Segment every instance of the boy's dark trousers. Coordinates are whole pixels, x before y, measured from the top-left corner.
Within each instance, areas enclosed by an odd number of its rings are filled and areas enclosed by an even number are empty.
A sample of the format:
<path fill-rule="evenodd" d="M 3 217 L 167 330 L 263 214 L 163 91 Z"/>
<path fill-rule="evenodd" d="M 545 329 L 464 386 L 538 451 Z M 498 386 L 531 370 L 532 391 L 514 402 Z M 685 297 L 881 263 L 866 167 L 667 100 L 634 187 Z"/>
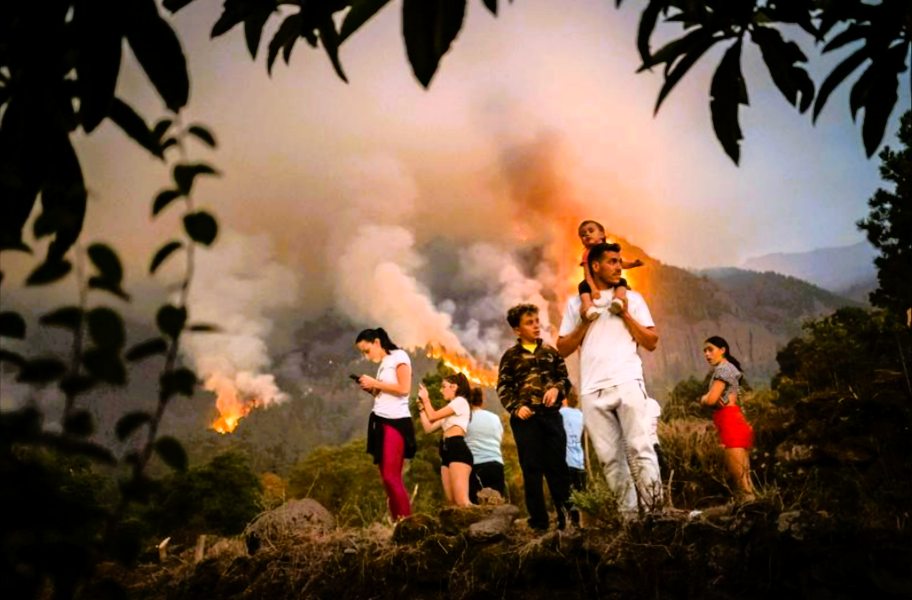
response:
<path fill-rule="evenodd" d="M 563 522 L 564 512 L 569 509 L 570 480 L 569 470 L 566 461 L 566 434 L 560 413 L 555 410 L 538 412 L 524 420 L 512 415 L 510 422 L 517 448 L 520 465 L 523 475 L 526 506 L 530 516 L 529 525 L 535 529 L 548 529 L 549 519 L 545 503 L 542 477 L 547 481 L 550 493 L 558 514 L 559 522 Z"/>
<path fill-rule="evenodd" d="M 581 491 L 585 490 L 587 478 L 587 474 L 585 470 L 569 467 L 570 481 L 570 486 L 573 491 Z"/>

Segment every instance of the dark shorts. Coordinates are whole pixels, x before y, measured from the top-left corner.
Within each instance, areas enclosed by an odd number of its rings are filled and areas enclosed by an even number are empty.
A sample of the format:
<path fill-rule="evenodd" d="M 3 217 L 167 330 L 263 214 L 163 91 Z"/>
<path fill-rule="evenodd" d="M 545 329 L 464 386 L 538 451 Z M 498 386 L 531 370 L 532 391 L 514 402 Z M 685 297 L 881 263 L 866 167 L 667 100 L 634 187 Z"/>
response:
<path fill-rule="evenodd" d="M 586 294 L 591 294 L 591 286 L 584 280 L 578 284 L 578 291 L 579 295 Z M 632 289 L 631 288 L 625 278 L 621 278 L 618 283 L 616 287 L 624 287 L 628 289 Z"/>
<path fill-rule="evenodd" d="M 472 454 L 465 441 L 464 436 L 442 437 L 439 446 L 439 452 L 443 467 L 447 467 L 452 463 L 462 463 L 471 466 L 474 464 Z"/>

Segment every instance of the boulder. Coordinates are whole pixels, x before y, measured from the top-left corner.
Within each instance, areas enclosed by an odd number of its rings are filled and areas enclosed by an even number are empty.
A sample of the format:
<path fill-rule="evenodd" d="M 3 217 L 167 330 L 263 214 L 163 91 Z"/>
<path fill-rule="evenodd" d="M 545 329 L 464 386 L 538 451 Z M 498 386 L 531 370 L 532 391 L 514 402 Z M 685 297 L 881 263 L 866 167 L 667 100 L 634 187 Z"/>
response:
<path fill-rule="evenodd" d="M 439 521 L 433 516 L 421 513 L 417 513 L 398 521 L 393 532 L 392 541 L 397 544 L 411 544 L 419 542 L 433 535 L 439 534 L 442 529 Z"/>
<path fill-rule="evenodd" d="M 439 519 L 444 533 L 448 535 L 458 535 L 463 533 L 469 526 L 486 518 L 489 514 L 489 510 L 482 507 L 473 505 L 465 507 L 448 507 L 441 510 L 438 514 Z"/>
<path fill-rule="evenodd" d="M 291 538 L 303 534 L 324 533 L 334 528 L 335 524 L 334 518 L 330 512 L 315 500 L 309 499 L 292 500 L 273 510 L 262 514 L 249 524 L 245 532 L 246 543 L 248 552 L 252 554 L 265 544 L 273 545 L 280 540 Z"/>
<path fill-rule="evenodd" d="M 502 495 L 497 491 L 491 488 L 484 488 L 478 492 L 477 497 L 480 506 L 497 506 L 505 504 L 505 501 Z"/>
<path fill-rule="evenodd" d="M 469 541 L 478 544 L 484 544 L 494 542 L 503 538 L 512 525 L 513 521 L 519 514 L 519 510 L 516 506 L 510 505 L 502 505 L 494 508 L 490 515 L 484 519 L 470 525 L 467 534 Z"/>

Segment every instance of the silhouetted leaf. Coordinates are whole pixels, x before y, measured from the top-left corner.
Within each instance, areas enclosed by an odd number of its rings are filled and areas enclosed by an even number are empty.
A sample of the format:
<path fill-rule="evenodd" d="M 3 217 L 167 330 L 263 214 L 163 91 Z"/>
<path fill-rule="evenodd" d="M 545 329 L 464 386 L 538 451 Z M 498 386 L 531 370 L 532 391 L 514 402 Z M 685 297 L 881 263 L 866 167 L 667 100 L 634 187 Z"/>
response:
<path fill-rule="evenodd" d="M 25 339 L 26 331 L 26 324 L 22 316 L 15 312 L 9 311 L 0 313 L 0 336 L 18 339 Z"/>
<path fill-rule="evenodd" d="M 879 68 L 876 77 L 872 80 L 864 102 L 865 113 L 862 128 L 862 136 L 868 158 L 875 153 L 881 142 L 891 113 L 898 99 L 899 75 L 905 68 L 905 60 L 909 44 L 905 42 L 901 42 L 890 48 L 885 56 L 879 58 L 877 63 L 868 68 Z"/>
<path fill-rule="evenodd" d="M 26 363 L 25 359 L 20 355 L 16 353 L 1 349 L 0 350 L 0 362 L 5 362 L 21 367 Z"/>
<path fill-rule="evenodd" d="M 88 377 L 80 375 L 68 375 L 61 380 L 59 384 L 60 389 L 68 396 L 78 396 L 90 390 L 97 384 L 97 380 L 92 377 Z"/>
<path fill-rule="evenodd" d="M 199 212 L 189 214 L 184 217 L 184 225 L 188 235 L 195 241 L 207 246 L 211 245 L 217 236 L 218 230 L 217 222 L 210 214 L 204 211 L 197 211 Z"/>
<path fill-rule="evenodd" d="M 271 70 L 280 49 L 290 40 L 300 36 L 303 23 L 303 17 L 301 13 L 296 13 L 285 18 L 268 46 L 267 63 L 267 72 L 271 76 Z"/>
<path fill-rule="evenodd" d="M 66 417 L 64 421 L 64 429 L 65 433 L 79 437 L 88 437 L 94 432 L 95 428 L 94 420 L 90 412 L 86 410 L 80 410 Z"/>
<path fill-rule="evenodd" d="M 181 394 L 187 397 L 192 397 L 197 381 L 195 374 L 190 370 L 186 368 L 182 368 L 174 371 L 163 373 L 160 378 L 160 383 L 159 398 L 160 402 L 167 402 L 176 394 Z"/>
<path fill-rule="evenodd" d="M 118 440 L 123 441 L 127 438 L 143 425 L 152 421 L 152 415 L 142 411 L 135 411 L 123 415 L 117 422 L 115 426 L 115 430 Z"/>
<path fill-rule="evenodd" d="M 349 36 L 357 30 L 389 2 L 389 0 L 355 0 L 352 4 L 350 9 L 344 19 L 340 30 L 338 43 L 341 45 Z M 496 15 L 496 1 L 494 12 Z"/>
<path fill-rule="evenodd" d="M 637 47 L 642 61 L 644 65 L 650 63 L 650 53 L 649 42 L 656 25 L 659 16 L 662 10 L 667 4 L 667 0 L 650 0 L 648 4 L 641 14 L 637 36 Z"/>
<path fill-rule="evenodd" d="M 174 137 L 169 137 L 163 142 L 160 147 L 160 151 L 163 153 L 168 149 L 174 146 L 180 146 L 180 143 L 178 139 Z"/>
<path fill-rule="evenodd" d="M 195 324 L 188 327 L 191 332 L 212 332 L 216 333 L 222 331 L 222 329 L 216 325 L 210 324 Z"/>
<path fill-rule="evenodd" d="M 190 126 L 187 130 L 189 134 L 194 136 L 212 148 L 216 148 L 217 144 L 213 134 L 208 129 L 201 125 L 196 124 Z"/>
<path fill-rule="evenodd" d="M 404 0 L 402 12 L 403 30 L 408 58 L 416 77 L 425 88 L 429 86 L 443 55 L 447 52 L 461 29 L 465 13 L 466 0 Z"/>
<path fill-rule="evenodd" d="M 159 13 L 155 0 L 135 0 L 126 20 L 126 36 L 135 57 L 169 110 L 176 113 L 186 105 L 189 97 L 189 80 L 186 61 L 178 38 L 168 22 L 163 19 Z"/>
<path fill-rule="evenodd" d="M 483 2 L 486 7 L 494 16 L 497 16 L 497 0 L 483 0 Z"/>
<path fill-rule="evenodd" d="M 701 38 L 673 68 L 667 72 L 664 84 L 660 91 L 653 114 L 657 113 L 663 101 L 681 78 L 699 59 L 711 46 L 722 38 L 714 37 L 708 32 L 705 32 L 705 37 Z"/>
<path fill-rule="evenodd" d="M 869 28 L 864 26 L 860 26 L 856 24 L 850 24 L 847 28 L 835 36 L 826 44 L 822 51 L 824 53 L 837 49 L 845 45 L 861 39 L 865 36 Z"/>
<path fill-rule="evenodd" d="M 153 203 L 152 212 L 152 216 L 156 216 L 170 204 L 175 200 L 183 195 L 180 191 L 168 189 L 169 190 L 164 190 L 157 195 Z"/>
<path fill-rule="evenodd" d="M 89 349 L 84 353 L 83 362 L 87 370 L 90 374 L 107 383 L 112 385 L 119 386 L 125 385 L 127 381 L 126 369 L 121 359 L 116 350 L 111 350 L 95 347 Z"/>
<path fill-rule="evenodd" d="M 814 85 L 805 69 L 795 63 L 807 62 L 807 58 L 795 42 L 785 42 L 778 30 L 767 27 L 756 27 L 751 30 L 751 38 L 760 48 L 763 58 L 776 85 L 784 96 L 793 106 L 797 106 L 802 114 L 810 107 L 814 96 Z"/>
<path fill-rule="evenodd" d="M 133 362 L 139 361 L 152 356 L 166 353 L 168 348 L 166 341 L 162 337 L 157 337 L 145 341 L 135 345 L 126 353 L 126 360 Z"/>
<path fill-rule="evenodd" d="M 102 349 L 120 350 L 125 345 L 126 337 L 125 329 L 123 320 L 119 314 L 110 308 L 100 307 L 92 310 L 87 314 L 88 332 L 93 342 Z"/>
<path fill-rule="evenodd" d="M 164 118 L 166 119 L 160 119 L 155 125 L 152 130 L 152 136 L 156 141 L 160 142 L 165 134 L 174 122 L 170 119 Z"/>
<path fill-rule="evenodd" d="M 255 61 L 262 35 L 262 31 L 272 12 L 271 10 L 263 10 L 255 13 L 244 20 L 245 39 L 247 47 L 252 59 Z"/>
<path fill-rule="evenodd" d="M 740 153 L 739 141 L 743 138 L 738 119 L 738 104 L 747 104 L 746 85 L 743 78 L 740 65 L 741 53 L 741 41 L 737 40 L 726 52 L 712 79 L 710 94 L 711 98 L 710 104 L 713 126 L 717 137 L 726 152 L 736 165 L 739 163 Z"/>
<path fill-rule="evenodd" d="M 43 140 L 36 138 L 33 125 L 36 119 L 34 103 L 29 102 L 27 96 L 21 95 L 12 98 L 6 106 L 0 125 L 0 192 L 3 204 L 3 217 L 0 221 L 0 250 L 18 250 L 31 253 L 30 249 L 22 240 L 23 229 L 33 210 L 42 183 L 44 164 L 39 159 L 39 145 Z"/>
<path fill-rule="evenodd" d="M 98 0 L 91 2 L 81 3 L 75 7 L 73 22 L 79 39 L 79 49 L 76 55 L 76 68 L 80 92 L 79 116 L 85 133 L 91 133 L 109 113 L 113 100 L 121 62 L 123 33 L 118 19 L 112 19 L 111 14 L 119 11 L 119 3 L 115 0 Z"/>
<path fill-rule="evenodd" d="M 239 2 L 226 2 L 224 4 L 224 10 L 214 25 L 210 33 L 210 39 L 221 36 L 229 31 L 236 25 L 245 19 L 248 14 L 249 8 L 245 3 Z"/>
<path fill-rule="evenodd" d="M 143 118 L 137 114 L 135 110 L 120 99 L 115 97 L 108 116 L 130 137 L 154 156 L 160 159 L 164 158 L 163 154 L 156 139 Z"/>
<path fill-rule="evenodd" d="M 831 72 L 820 87 L 815 101 L 812 119 L 815 123 L 831 92 L 865 61 L 869 58 L 869 52 L 866 47 L 862 47 L 844 60 L 838 65 Z"/>
<path fill-rule="evenodd" d="M 341 65 L 338 54 L 338 35 L 331 14 L 327 13 L 322 17 L 318 23 L 318 29 L 320 36 L 320 40 L 337 74 L 344 82 L 348 82 Z"/>
<path fill-rule="evenodd" d="M 194 0 L 164 0 L 162 4 L 164 8 L 173 14 L 190 4 Z"/>
<path fill-rule="evenodd" d="M 683 54 L 688 52 L 699 43 L 707 38 L 708 34 L 707 30 L 700 28 L 678 39 L 669 42 L 649 58 L 649 62 L 646 62 L 638 68 L 637 73 L 641 72 L 660 64 L 666 64 L 665 73 L 667 75 L 677 58 Z"/>
<path fill-rule="evenodd" d="M 188 464 L 188 458 L 186 453 L 179 441 L 170 436 L 164 436 L 155 441 L 155 451 L 164 462 L 169 466 L 178 471 L 186 471 Z"/>
<path fill-rule="evenodd" d="M 193 164 L 179 164 L 174 167 L 173 172 L 173 177 L 179 191 L 185 195 L 189 195 L 195 178 L 200 175 L 210 175 L 219 176 L 220 174 L 215 169 L 208 165 L 203 163 L 197 163 Z"/>
<path fill-rule="evenodd" d="M 178 338 L 186 323 L 187 314 L 185 308 L 168 304 L 161 307 L 158 312 L 156 319 L 157 325 L 162 333 L 173 339 Z"/>
<path fill-rule="evenodd" d="M 67 275 L 73 267 L 67 259 L 61 259 L 50 262 L 45 262 L 38 266 L 28 277 L 26 281 L 26 286 L 39 285 L 46 285 L 58 281 Z"/>
<path fill-rule="evenodd" d="M 178 241 L 172 241 L 167 244 L 158 250 L 153 259 L 150 266 L 150 274 L 154 274 L 159 267 L 172 253 L 181 248 L 183 244 Z"/>
<path fill-rule="evenodd" d="M 32 444 L 53 449 L 63 454 L 73 456 L 84 456 L 102 463 L 113 466 L 117 464 L 117 460 L 108 449 L 95 443 L 63 437 L 58 435 L 42 432 L 29 441 Z"/>
<path fill-rule="evenodd" d="M 55 358 L 44 358 L 40 359 L 28 360 L 22 367 L 17 378 L 17 382 L 24 383 L 30 383 L 44 385 L 61 378 L 67 369 L 63 362 Z"/>
<path fill-rule="evenodd" d="M 87 252 L 90 259 L 98 270 L 101 277 L 112 282 L 121 283 L 123 276 L 123 272 L 122 265 L 117 255 L 111 248 L 104 244 L 97 243 L 89 246 Z"/>
<path fill-rule="evenodd" d="M 55 129 L 53 134 L 47 136 L 42 141 L 45 164 L 54 166 L 45 170 L 45 177 L 42 188 L 41 199 L 43 210 L 51 216 L 55 235 L 47 251 L 47 262 L 61 260 L 78 238 L 81 231 L 87 205 L 87 194 L 78 158 L 66 131 Z"/>
<path fill-rule="evenodd" d="M 52 327 L 60 327 L 76 331 L 82 324 L 83 312 L 81 308 L 74 306 L 69 306 L 57 309 L 40 317 L 39 322 L 42 325 Z"/>
<path fill-rule="evenodd" d="M 107 291 L 125 301 L 130 302 L 130 295 L 125 292 L 120 285 L 109 281 L 99 277 L 91 277 L 87 283 L 89 288 Z"/>

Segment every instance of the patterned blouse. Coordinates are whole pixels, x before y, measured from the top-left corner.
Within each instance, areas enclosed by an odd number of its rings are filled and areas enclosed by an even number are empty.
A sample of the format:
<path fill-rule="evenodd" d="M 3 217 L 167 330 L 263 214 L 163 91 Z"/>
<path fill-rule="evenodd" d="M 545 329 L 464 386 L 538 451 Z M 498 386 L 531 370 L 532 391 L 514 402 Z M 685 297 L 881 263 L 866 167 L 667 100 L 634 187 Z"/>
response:
<path fill-rule="evenodd" d="M 722 381 L 725 386 L 719 401 L 722 406 L 728 406 L 730 396 L 733 392 L 736 397 L 736 402 L 737 406 L 741 407 L 741 388 L 740 383 L 742 376 L 741 372 L 730 362 L 724 361 L 716 365 L 713 372 L 710 387 L 716 381 Z"/>

